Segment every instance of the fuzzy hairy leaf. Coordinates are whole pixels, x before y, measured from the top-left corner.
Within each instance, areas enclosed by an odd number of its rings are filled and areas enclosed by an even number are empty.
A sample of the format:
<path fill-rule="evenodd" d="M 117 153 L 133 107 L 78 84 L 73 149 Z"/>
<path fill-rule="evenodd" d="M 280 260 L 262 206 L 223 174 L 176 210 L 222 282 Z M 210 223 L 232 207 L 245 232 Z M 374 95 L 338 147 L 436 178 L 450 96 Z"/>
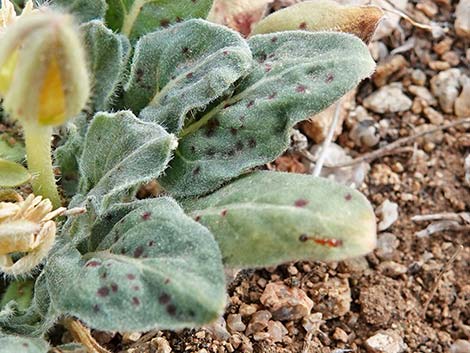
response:
<path fill-rule="evenodd" d="M 293 31 L 289 32 L 255 36 L 249 42 L 255 59 L 254 68 L 251 74 L 241 82 L 234 94 L 206 112 L 196 121 L 186 125 L 179 135 L 180 143 L 172 163 L 165 176 L 160 179 L 161 185 L 176 197 L 192 196 L 209 192 L 222 185 L 226 181 L 237 176 L 253 167 L 272 161 L 287 148 L 291 127 L 298 122 L 324 109 L 354 87 L 364 78 L 371 74 L 375 65 L 366 46 L 358 37 L 344 33 L 330 33 Z"/>
<path fill-rule="evenodd" d="M 239 179 L 206 197 L 188 202 L 185 206 L 190 215 L 211 230 L 220 246 L 225 266 L 240 267 L 269 266 L 293 260 L 337 260 L 363 255 L 373 250 L 376 239 L 376 224 L 373 209 L 365 197 L 359 192 L 323 178 L 295 174 L 272 172 L 257 172 Z"/>
<path fill-rule="evenodd" d="M 62 9 L 66 12 L 71 14 L 81 23 L 87 22 L 96 19 L 100 19 L 104 17 L 106 10 L 107 6 L 105 0 L 92 0 L 94 1 L 86 0 L 53 0 L 52 5 L 58 7 Z"/>
<path fill-rule="evenodd" d="M 95 251 L 82 255 L 68 243 L 59 244 L 49 260 L 45 270 L 53 305 L 62 312 L 76 316 L 90 326 L 99 329 L 113 331 L 143 331 L 156 328 L 165 329 L 176 329 L 201 325 L 216 319 L 223 312 L 225 296 L 224 278 L 220 252 L 210 232 L 205 228 L 184 214 L 182 209 L 171 199 L 159 198 L 142 202 L 113 226 L 109 233 L 102 238 Z"/>
<path fill-rule="evenodd" d="M 0 159 L 0 187 L 15 187 L 26 183 L 30 180 L 31 176 L 27 169 L 21 165 L 17 163 L 7 160 Z"/>
<path fill-rule="evenodd" d="M 88 129 L 81 158 L 79 164 L 81 178 L 80 183 L 80 193 L 91 195 L 102 201 L 103 208 L 114 201 L 133 188 L 160 175 L 167 165 L 170 159 L 172 150 L 176 147 L 176 140 L 174 136 L 166 132 L 163 128 L 156 124 L 139 120 L 129 111 L 123 111 L 112 114 L 106 113 L 96 114 Z"/>
<path fill-rule="evenodd" d="M 253 30 L 253 34 L 259 34 L 302 29 L 312 31 L 337 31 L 351 33 L 357 36 L 366 42 L 371 39 L 378 24 L 383 15 L 383 11 L 379 7 L 371 6 L 343 6 L 332 0 L 315 0 L 302 2 L 276 12 L 270 15 L 257 24 Z"/>
<path fill-rule="evenodd" d="M 106 16 L 106 22 L 108 26 L 115 31 L 119 31 L 129 37 L 132 43 L 136 41 L 142 36 L 154 31 L 160 27 L 165 27 L 171 24 L 193 18 L 205 18 L 208 14 L 212 4 L 212 0 L 111 0 L 107 0 L 108 6 L 108 10 Z"/>
<path fill-rule="evenodd" d="M 9 134 L 4 133 L 0 135 L 0 159 L 4 159 L 15 162 L 20 162 L 24 161 L 25 157 L 25 149 L 24 144 L 19 141 L 15 140 L 13 144 L 8 142 L 10 138 Z"/>
<path fill-rule="evenodd" d="M 9 283 L 7 289 L 3 294 L 0 303 L 1 307 L 5 306 L 9 301 L 13 300 L 17 302 L 19 310 L 25 310 L 30 305 L 32 298 L 32 294 L 34 286 L 34 282 L 31 280 L 14 280 Z"/>
<path fill-rule="evenodd" d="M 246 75 L 251 66 L 252 59 L 250 50 L 246 42 L 236 33 L 221 26 L 212 24 L 202 20 L 192 20 L 176 25 L 169 29 L 156 32 L 145 36 L 137 44 L 134 56 L 130 80 L 125 88 L 124 105 L 137 113 L 146 106 L 139 116 L 144 120 L 156 122 L 163 126 L 170 132 L 178 132 L 182 127 L 187 113 L 193 110 L 205 108 L 208 104 L 224 94 L 241 77 Z"/>
<path fill-rule="evenodd" d="M 3 352 L 10 352 L 33 353 L 47 353 L 49 349 L 48 343 L 42 339 L 37 338 L 33 338 L 22 336 L 8 335 L 0 336 L 0 347 Z"/>
<path fill-rule="evenodd" d="M 67 124 L 65 132 L 62 137 L 63 144 L 58 147 L 54 150 L 55 160 L 60 168 L 61 176 L 60 183 L 66 195 L 71 197 L 77 192 L 79 176 L 79 166 L 78 168 L 79 161 L 83 148 L 83 144 L 85 132 L 81 131 L 80 125 L 85 125 L 87 122 L 87 118 L 85 115 L 81 115 L 75 119 L 73 123 Z"/>
<path fill-rule="evenodd" d="M 34 283 L 34 295 L 32 299 L 31 305 L 24 309 L 14 301 L 11 301 L 4 306 L 0 315 L 0 331 L 11 334 L 24 335 L 35 337 L 43 336 L 52 326 L 55 323 L 58 316 L 54 309 L 50 305 L 49 296 L 44 274 L 42 272 Z"/>
<path fill-rule="evenodd" d="M 93 80 L 93 92 L 91 102 L 94 111 L 104 111 L 111 108 L 111 104 L 121 81 L 130 52 L 130 45 L 126 37 L 114 34 L 112 31 L 105 27 L 103 23 L 99 21 L 91 21 L 81 26 L 90 69 L 91 76 Z"/>

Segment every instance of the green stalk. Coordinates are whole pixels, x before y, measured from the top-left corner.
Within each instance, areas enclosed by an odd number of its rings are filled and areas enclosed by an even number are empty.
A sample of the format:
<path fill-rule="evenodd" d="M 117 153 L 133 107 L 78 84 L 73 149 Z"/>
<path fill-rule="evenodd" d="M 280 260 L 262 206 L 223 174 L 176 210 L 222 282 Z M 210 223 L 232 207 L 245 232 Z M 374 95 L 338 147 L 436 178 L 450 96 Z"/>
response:
<path fill-rule="evenodd" d="M 32 185 L 34 193 L 50 200 L 54 208 L 60 207 L 61 203 L 54 176 L 51 155 L 51 148 L 52 126 L 42 126 L 34 122 L 23 122 L 23 127 L 25 140 L 28 168 L 32 176 Z"/>

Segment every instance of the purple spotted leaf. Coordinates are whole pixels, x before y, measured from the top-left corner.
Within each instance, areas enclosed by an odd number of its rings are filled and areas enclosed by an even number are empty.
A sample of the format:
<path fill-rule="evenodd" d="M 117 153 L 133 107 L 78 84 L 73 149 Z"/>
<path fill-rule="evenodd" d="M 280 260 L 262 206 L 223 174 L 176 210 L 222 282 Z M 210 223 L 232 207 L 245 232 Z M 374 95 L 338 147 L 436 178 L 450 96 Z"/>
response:
<path fill-rule="evenodd" d="M 49 295 L 44 273 L 41 273 L 35 280 L 32 300 L 26 308 L 22 308 L 20 304 L 14 303 L 18 300 L 11 301 L 3 306 L 0 312 L 0 331 L 11 334 L 34 336 L 36 337 L 43 336 L 54 324 L 58 318 L 58 314 L 50 304 Z"/>
<path fill-rule="evenodd" d="M 194 115 L 197 110 L 203 109 L 212 102 L 229 91 L 235 82 L 242 77 L 248 74 L 252 64 L 252 57 L 249 47 L 239 34 L 224 27 L 200 20 L 191 20 L 174 26 L 169 29 L 148 34 L 139 41 L 136 47 L 129 80 L 125 87 L 123 102 L 125 109 L 129 108 L 143 120 L 156 122 L 165 127 L 169 132 L 174 133 L 180 131 L 187 115 Z"/>
<path fill-rule="evenodd" d="M 344 33 L 338 33 L 291 31 L 251 37 L 249 42 L 254 58 L 254 64 L 251 74 L 241 81 L 234 93 L 200 114 L 192 121 L 187 122 L 179 135 L 179 146 L 167 172 L 160 180 L 161 185 L 175 197 L 184 197 L 198 195 L 213 191 L 227 181 L 257 166 L 262 165 L 273 160 L 287 148 L 292 126 L 326 108 L 371 74 L 375 65 L 365 44 L 357 37 Z"/>
<path fill-rule="evenodd" d="M 383 11 L 379 7 L 373 6 L 343 6 L 332 0 L 317 0 L 301 2 L 273 13 L 255 25 L 252 34 L 259 34 L 293 30 L 324 31 L 337 31 L 349 33 L 356 35 L 364 41 L 369 42 L 373 35 L 377 26 L 383 15 Z"/>
<path fill-rule="evenodd" d="M 190 201 L 186 201 L 184 205 L 189 215 L 209 229 L 214 235 L 220 247 L 225 265 L 231 267 L 249 267 L 270 266 L 289 261 L 300 260 L 331 260 L 335 261 L 363 255 L 373 250 L 376 240 L 376 223 L 373 209 L 365 197 L 359 192 L 326 179 L 304 175 L 274 172 L 256 172 L 237 180 L 208 196 Z"/>
<path fill-rule="evenodd" d="M 137 202 L 137 207 L 129 207 L 126 215 L 119 214 L 114 220 L 115 225 L 102 227 L 94 248 L 89 252 L 79 252 L 69 241 L 60 242 L 51 256 L 45 269 L 52 305 L 62 313 L 75 316 L 93 328 L 111 331 L 144 331 L 152 329 L 178 329 L 197 326 L 213 321 L 223 312 L 225 297 L 225 284 L 220 252 L 214 238 L 206 228 L 184 214 L 183 210 L 172 200 L 167 197 Z"/>
<path fill-rule="evenodd" d="M 166 167 L 177 144 L 174 136 L 168 133 L 160 126 L 154 123 L 140 121 L 128 110 L 115 113 L 97 113 L 91 123 L 85 138 L 83 150 L 79 163 L 80 179 L 79 194 L 96 197 L 101 203 L 103 209 L 114 202 L 120 201 L 129 191 L 143 183 L 159 176 Z"/>
<path fill-rule="evenodd" d="M 127 36 L 134 42 L 142 36 L 148 33 L 152 32 L 161 27 L 166 27 L 171 24 L 194 18 L 206 18 L 212 5 L 212 0 L 110 0 L 106 0 L 108 7 L 106 15 L 106 25 L 115 31 L 119 31 Z"/>
<path fill-rule="evenodd" d="M 44 340 L 39 338 L 35 338 L 24 336 L 8 335 L 0 334 L 0 346 L 2 352 L 10 352 L 33 353 L 46 353 L 49 351 L 49 347 L 48 343 Z"/>

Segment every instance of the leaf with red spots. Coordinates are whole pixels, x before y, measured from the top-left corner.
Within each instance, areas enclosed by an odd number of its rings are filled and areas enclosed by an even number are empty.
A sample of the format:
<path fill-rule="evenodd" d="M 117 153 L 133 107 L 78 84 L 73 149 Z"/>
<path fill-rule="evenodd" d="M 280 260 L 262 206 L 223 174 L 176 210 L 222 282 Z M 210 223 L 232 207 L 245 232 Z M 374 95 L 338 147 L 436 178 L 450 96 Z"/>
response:
<path fill-rule="evenodd" d="M 168 29 L 149 34 L 141 39 L 136 46 L 130 76 L 125 88 L 123 103 L 123 107 L 132 109 L 143 120 L 156 122 L 165 127 L 167 131 L 175 133 L 180 131 L 189 112 L 201 110 L 231 89 L 234 83 L 250 71 L 252 58 L 250 50 L 246 42 L 236 33 L 224 27 L 200 20 L 191 20 L 172 27 Z"/>
<path fill-rule="evenodd" d="M 162 27 L 193 18 L 206 18 L 212 5 L 212 0 L 110 0 L 106 0 L 108 7 L 106 14 L 106 24 L 115 31 L 123 33 L 130 38 L 133 43 L 146 34 L 152 32 Z"/>
<path fill-rule="evenodd" d="M 156 124 L 139 120 L 129 110 L 116 113 L 98 113 L 91 122 L 85 139 L 82 156 L 79 161 L 79 167 L 81 176 L 79 194 L 95 197 L 103 209 L 113 202 L 117 202 L 133 188 L 160 175 L 166 167 L 171 157 L 172 151 L 176 146 L 176 141 L 174 136 L 167 133 L 163 128 Z"/>
<path fill-rule="evenodd" d="M 249 169 L 275 160 L 289 145 L 291 128 L 297 123 L 310 117 L 326 108 L 371 74 L 375 65 L 365 44 L 357 37 L 344 33 L 317 33 L 297 31 L 255 36 L 249 40 L 254 59 L 251 74 L 241 80 L 232 95 L 219 100 L 208 109 L 199 115 L 195 122 L 188 121 L 179 135 L 179 146 L 169 168 L 159 181 L 162 186 L 176 198 L 205 194 L 216 189 L 229 180 L 244 173 Z M 265 69 L 268 64 L 271 70 Z M 237 133 L 233 134 L 235 128 Z"/>
<path fill-rule="evenodd" d="M 211 233 L 204 227 L 186 215 L 176 202 L 168 198 L 159 198 L 137 201 L 131 208 L 123 204 L 114 206 L 113 211 L 99 217 L 92 228 L 87 252 L 80 253 L 71 243 L 61 239 L 54 254 L 49 258 L 45 271 L 52 304 L 60 313 L 77 317 L 91 327 L 108 331 L 145 331 L 153 329 L 178 329 L 203 325 L 214 320 L 222 314 L 225 302 L 225 285 L 220 251 Z M 150 219 L 143 219 L 142 214 L 151 214 Z M 100 266 L 87 266 L 91 263 L 100 263 Z"/>
<path fill-rule="evenodd" d="M 0 334 L 0 346 L 2 352 L 35 353 L 47 353 L 50 347 L 46 341 L 42 339 L 23 336 L 10 335 Z"/>
<path fill-rule="evenodd" d="M 317 0 L 315 1 L 305 1 L 276 12 L 270 15 L 257 24 L 253 30 L 253 34 L 262 34 L 275 32 L 296 30 L 298 29 L 312 31 L 334 31 L 350 33 L 357 36 L 368 43 L 372 37 L 377 26 L 383 15 L 383 11 L 378 7 L 374 6 L 343 6 L 332 0 Z"/>
<path fill-rule="evenodd" d="M 297 174 L 273 172 L 256 172 L 237 180 L 208 196 L 190 201 L 186 201 L 185 206 L 190 215 L 199 217 L 199 222 L 211 230 L 219 244 L 226 266 L 239 268 L 246 267 L 270 266 L 289 261 L 302 260 L 328 260 L 337 261 L 347 258 L 364 255 L 374 249 L 376 238 L 376 223 L 373 209 L 365 197 L 356 191 L 326 179 Z"/>

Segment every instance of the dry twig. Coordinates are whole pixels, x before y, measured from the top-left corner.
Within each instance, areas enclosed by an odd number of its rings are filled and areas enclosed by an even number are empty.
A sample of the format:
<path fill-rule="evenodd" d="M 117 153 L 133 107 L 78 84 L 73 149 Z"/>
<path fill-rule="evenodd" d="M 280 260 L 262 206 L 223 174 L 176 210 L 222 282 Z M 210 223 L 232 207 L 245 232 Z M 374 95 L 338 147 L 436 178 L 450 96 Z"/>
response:
<path fill-rule="evenodd" d="M 334 114 L 328 133 L 323 143 L 321 151 L 316 163 L 314 170 L 312 174 L 317 177 L 320 176 L 321 170 L 323 166 L 326 156 L 328 148 L 333 138 L 339 118 L 341 105 L 341 101 L 336 102 L 336 108 Z"/>
<path fill-rule="evenodd" d="M 379 149 L 363 155 L 352 160 L 353 161 L 338 164 L 329 168 L 342 168 L 354 165 L 361 162 L 370 162 L 376 159 L 384 156 L 390 154 L 394 150 L 417 139 L 426 135 L 431 134 L 451 128 L 456 126 L 465 124 L 466 123 L 470 123 L 470 117 L 465 117 L 452 122 L 417 134 L 399 139 Z"/>
<path fill-rule="evenodd" d="M 470 223 L 470 213 L 465 212 L 459 213 L 455 213 L 443 212 L 445 213 L 440 213 L 424 215 L 417 215 L 412 217 L 411 220 L 415 222 L 433 221 L 440 220 L 445 220 L 461 222 L 462 221 L 466 223 Z"/>
<path fill-rule="evenodd" d="M 444 274 L 448 271 L 455 260 L 464 248 L 463 245 L 459 245 L 456 251 L 455 252 L 447 262 L 440 272 L 437 278 L 436 279 L 431 291 L 429 298 L 428 298 L 423 307 L 423 309 L 422 316 L 425 317 L 428 307 L 436 292 L 440 282 Z"/>
<path fill-rule="evenodd" d="M 82 344 L 86 348 L 89 353 L 110 353 L 109 351 L 102 347 L 100 345 L 92 336 L 88 328 L 82 325 L 78 320 L 70 318 L 63 319 L 63 323 L 74 339 L 76 341 Z"/>

